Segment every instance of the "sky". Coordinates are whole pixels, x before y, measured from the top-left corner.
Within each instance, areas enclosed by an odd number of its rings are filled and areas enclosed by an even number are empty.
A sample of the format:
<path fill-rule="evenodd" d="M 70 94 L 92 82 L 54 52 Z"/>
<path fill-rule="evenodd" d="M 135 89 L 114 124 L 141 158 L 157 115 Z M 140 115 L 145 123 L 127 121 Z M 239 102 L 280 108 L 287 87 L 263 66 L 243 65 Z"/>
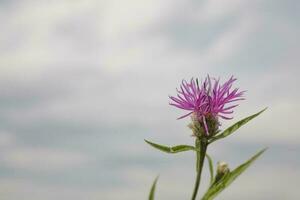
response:
<path fill-rule="evenodd" d="M 193 187 L 195 172 L 193 151 L 170 156 L 157 151 L 144 143 L 144 139 L 168 145 L 193 144 L 194 139 L 187 127 L 189 119 L 175 120 L 185 112 L 169 106 L 168 95 L 174 95 L 181 81 L 193 77 L 203 78 L 208 74 L 224 81 L 233 75 L 238 79 L 235 86 L 246 91 L 245 99 L 235 111 L 234 120 L 221 122 L 223 128 L 266 107 L 267 111 L 243 127 L 235 134 L 210 146 L 208 151 L 215 163 L 226 160 L 232 170 L 265 146 L 269 148 L 261 158 L 216 199 L 247 200 L 283 199 L 296 200 L 300 198 L 298 191 L 300 175 L 300 134 L 298 130 L 298 114 L 300 110 L 299 78 L 300 26 L 299 1 L 295 0 L 208 0 L 204 1 L 186 0 L 112 0 L 108 1 L 94 0 L 0 0 L 0 192 L 1 200 L 51 200 L 55 199 L 72 200 L 124 200 L 147 199 L 149 189 L 155 177 L 159 174 L 156 199 L 167 199 L 180 200 L 190 198 Z M 207 186 L 208 172 L 207 166 L 204 171 L 202 193 Z"/>

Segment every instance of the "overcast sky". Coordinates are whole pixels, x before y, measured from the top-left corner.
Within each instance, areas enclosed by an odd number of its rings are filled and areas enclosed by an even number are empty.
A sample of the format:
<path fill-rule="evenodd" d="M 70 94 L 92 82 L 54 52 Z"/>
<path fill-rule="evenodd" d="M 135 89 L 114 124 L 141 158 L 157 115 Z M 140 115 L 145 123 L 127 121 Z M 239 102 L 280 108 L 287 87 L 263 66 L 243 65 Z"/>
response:
<path fill-rule="evenodd" d="M 298 0 L 208 0 L 204 1 L 186 0 L 106 0 L 58 0 L 1 0 L 0 6 L 0 200 L 51 200 L 55 199 L 70 200 L 134 200 L 146 199 L 151 184 L 156 175 L 160 174 L 156 199 L 164 200 L 168 199 L 181 200 L 190 198 L 195 174 L 193 152 L 176 155 L 166 155 L 156 151 L 145 144 L 143 138 L 164 144 L 194 144 L 187 127 L 188 119 L 176 120 L 183 112 L 169 106 L 168 95 L 174 95 L 182 79 L 194 77 L 202 78 L 209 74 L 224 81 L 232 75 L 238 78 L 236 86 L 246 91 L 246 99 L 235 111 L 235 118 L 229 122 L 221 122 L 226 126 L 267 106 L 267 111 L 232 136 L 212 146 L 209 151 L 215 162 L 226 161 L 233 168 L 264 147 L 269 147 L 268 151 L 243 175 L 217 199 L 246 200 L 285 199 L 300 200 L 299 188 L 300 170 L 300 134 L 298 130 L 300 104 L 299 84 L 300 18 Z M 208 182 L 206 174 L 203 181 Z"/>

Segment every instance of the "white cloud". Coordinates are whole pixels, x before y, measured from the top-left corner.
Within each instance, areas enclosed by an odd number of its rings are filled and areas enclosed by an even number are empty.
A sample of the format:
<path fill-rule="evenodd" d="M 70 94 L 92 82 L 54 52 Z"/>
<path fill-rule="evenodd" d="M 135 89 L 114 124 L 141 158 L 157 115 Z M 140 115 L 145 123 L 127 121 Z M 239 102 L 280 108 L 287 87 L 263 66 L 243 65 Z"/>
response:
<path fill-rule="evenodd" d="M 103 16 L 104 21 L 101 22 L 101 28 L 103 28 L 104 35 L 105 39 L 111 42 L 120 38 L 124 39 L 133 37 L 142 30 L 147 31 L 152 26 L 156 26 L 161 23 L 172 13 L 172 10 L 178 6 L 178 1 L 174 1 L 166 0 L 168 1 L 151 0 L 141 1 L 135 0 L 123 1 L 117 0 L 107 1 L 106 8 L 104 11 Z"/>
<path fill-rule="evenodd" d="M 21 199 L 28 200 L 39 200 L 41 199 L 46 200 L 61 199 L 80 200 L 87 199 L 91 200 L 95 200 L 101 198 L 102 196 L 98 189 L 92 188 L 93 189 L 78 187 L 71 186 L 67 186 L 60 184 L 51 184 L 37 183 L 31 180 L 22 179 L 14 178 L 1 178 L 0 183 L 0 191 L 2 199 L 17 200 Z"/>
<path fill-rule="evenodd" d="M 14 135 L 11 133 L 5 132 L 7 131 L 1 131 L 0 129 L 0 148 L 3 148 L 8 147 L 15 143 L 15 135 Z"/>
<path fill-rule="evenodd" d="M 252 7 L 256 1 L 236 0 L 205 0 L 198 8 L 197 6 L 195 12 L 188 13 L 189 16 L 193 18 L 197 21 L 199 21 L 203 23 L 212 23 L 225 18 L 234 16 L 239 15 L 242 13 L 249 12 L 253 11 Z"/>
<path fill-rule="evenodd" d="M 233 57 L 244 45 L 243 45 L 247 40 L 248 37 L 253 33 L 254 33 L 257 28 L 259 23 L 257 21 L 253 15 L 249 16 L 245 15 L 241 16 L 240 20 L 218 38 L 216 38 L 216 39 L 212 45 L 206 50 L 206 53 L 204 57 L 209 62 L 208 64 L 225 62 L 229 59 Z"/>
<path fill-rule="evenodd" d="M 45 171 L 52 172 L 56 170 L 67 170 L 71 168 L 78 167 L 88 163 L 89 160 L 86 155 L 78 152 L 72 152 L 64 150 L 51 149 L 47 148 L 39 148 L 27 147 L 19 148 L 21 147 L 16 147 L 2 152 L 1 161 L 7 166 L 15 169 L 19 169 L 31 171 Z"/>

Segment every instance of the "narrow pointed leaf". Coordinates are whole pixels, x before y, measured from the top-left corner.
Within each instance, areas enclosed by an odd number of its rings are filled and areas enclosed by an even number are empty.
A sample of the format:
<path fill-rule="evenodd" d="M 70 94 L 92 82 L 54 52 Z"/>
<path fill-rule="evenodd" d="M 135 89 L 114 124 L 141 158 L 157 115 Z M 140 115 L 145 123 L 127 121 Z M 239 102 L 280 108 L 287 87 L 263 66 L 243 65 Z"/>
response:
<path fill-rule="evenodd" d="M 207 154 L 206 153 L 206 157 L 208 161 L 210 174 L 210 186 L 212 184 L 214 179 L 214 175 L 213 162 L 211 157 Z"/>
<path fill-rule="evenodd" d="M 231 172 L 230 172 L 223 177 L 218 182 L 213 184 L 208 190 L 205 194 L 202 200 L 211 200 L 213 199 L 226 188 L 240 175 L 265 151 L 266 151 L 266 148 L 260 151 L 247 161 L 235 169 Z"/>
<path fill-rule="evenodd" d="M 264 112 L 267 108 L 264 109 L 257 113 L 247 117 L 239 121 L 228 128 L 221 133 L 215 136 L 211 139 L 210 139 L 209 143 L 211 143 L 215 141 L 228 136 L 229 135 L 230 135 L 242 126 L 259 115 Z"/>
<path fill-rule="evenodd" d="M 171 147 L 169 147 L 167 146 L 154 143 L 147 140 L 144 141 L 153 147 L 161 151 L 168 153 L 177 153 L 185 151 L 194 150 L 195 150 L 195 147 L 188 145 L 179 145 Z"/>
<path fill-rule="evenodd" d="M 158 182 L 158 178 L 157 176 L 153 183 L 149 194 L 149 200 L 154 200 L 154 198 L 156 186 L 157 180 Z"/>

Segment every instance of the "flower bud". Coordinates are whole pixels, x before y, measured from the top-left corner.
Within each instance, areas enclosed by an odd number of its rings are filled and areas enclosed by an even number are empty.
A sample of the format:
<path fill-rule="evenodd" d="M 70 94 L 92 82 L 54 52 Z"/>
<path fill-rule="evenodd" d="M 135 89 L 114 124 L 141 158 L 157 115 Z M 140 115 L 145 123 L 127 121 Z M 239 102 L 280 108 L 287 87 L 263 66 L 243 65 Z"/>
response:
<path fill-rule="evenodd" d="M 227 163 L 225 162 L 218 162 L 217 167 L 217 173 L 215 178 L 215 182 L 217 182 L 227 174 L 231 171 L 230 170 Z"/>
<path fill-rule="evenodd" d="M 217 171 L 217 173 L 222 174 L 228 173 L 230 171 L 227 163 L 225 162 L 218 162 Z"/>

